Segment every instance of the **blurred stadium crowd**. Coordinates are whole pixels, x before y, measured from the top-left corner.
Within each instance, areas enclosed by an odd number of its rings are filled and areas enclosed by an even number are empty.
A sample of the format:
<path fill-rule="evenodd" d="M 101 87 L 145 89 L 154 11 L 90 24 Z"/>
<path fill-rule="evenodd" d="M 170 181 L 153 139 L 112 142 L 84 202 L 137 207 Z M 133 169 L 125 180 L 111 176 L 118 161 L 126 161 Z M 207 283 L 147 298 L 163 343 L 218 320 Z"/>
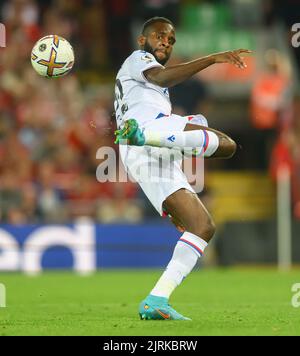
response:
<path fill-rule="evenodd" d="M 5 24 L 7 35 L 7 47 L 0 50 L 0 221 L 15 224 L 42 222 L 65 222 L 82 215 L 89 216 L 100 222 L 136 222 L 155 214 L 136 185 L 132 183 L 99 183 L 96 179 L 96 169 L 100 162 L 96 157 L 97 148 L 104 146 L 116 147 L 113 143 L 114 120 L 112 116 L 114 75 L 122 62 L 134 48 L 133 38 L 136 30 L 144 20 L 155 15 L 169 17 L 180 29 L 182 9 L 186 6 L 206 3 L 217 5 L 218 1 L 145 0 L 138 1 L 122 0 L 51 0 L 9 0 L 0 2 L 0 22 Z M 239 114 L 250 118 L 253 134 L 250 143 L 255 145 L 254 155 L 245 156 L 246 162 L 212 163 L 212 167 L 243 169 L 251 159 L 263 163 L 253 168 L 268 170 L 270 160 L 274 177 L 278 165 L 286 161 L 291 168 L 294 180 L 295 214 L 300 218 L 300 96 L 295 95 L 295 74 L 300 65 L 299 51 L 290 46 L 291 26 L 295 21 L 297 1 L 287 0 L 283 4 L 279 1 L 228 1 L 228 7 L 236 10 L 252 2 L 262 12 L 257 24 L 266 32 L 272 32 L 274 24 L 280 23 L 284 28 L 285 40 L 290 49 L 293 62 L 293 71 L 286 69 L 280 53 L 269 51 L 265 58 L 267 65 L 264 75 L 253 81 L 249 96 L 249 114 L 243 108 Z M 36 40 L 47 34 L 57 34 L 69 40 L 75 49 L 75 65 L 72 73 L 62 79 L 50 80 L 38 76 L 30 66 L 30 52 Z M 214 104 L 213 95 L 209 94 L 209 84 L 199 80 L 192 80 L 183 87 L 178 86 L 171 93 L 177 113 L 189 113 L 202 109 L 206 114 Z M 266 161 L 260 159 L 266 149 Z M 237 30 L 241 24 L 235 23 Z"/>

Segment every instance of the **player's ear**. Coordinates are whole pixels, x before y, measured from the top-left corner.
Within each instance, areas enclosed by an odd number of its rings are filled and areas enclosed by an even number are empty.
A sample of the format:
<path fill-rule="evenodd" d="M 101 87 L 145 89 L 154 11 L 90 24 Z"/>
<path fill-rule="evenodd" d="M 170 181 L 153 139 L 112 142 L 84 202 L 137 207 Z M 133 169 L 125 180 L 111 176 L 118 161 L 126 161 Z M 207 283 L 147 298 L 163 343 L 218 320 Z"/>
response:
<path fill-rule="evenodd" d="M 146 41 L 146 37 L 142 35 L 141 35 L 137 38 L 137 42 L 140 47 L 143 47 L 144 46 Z"/>

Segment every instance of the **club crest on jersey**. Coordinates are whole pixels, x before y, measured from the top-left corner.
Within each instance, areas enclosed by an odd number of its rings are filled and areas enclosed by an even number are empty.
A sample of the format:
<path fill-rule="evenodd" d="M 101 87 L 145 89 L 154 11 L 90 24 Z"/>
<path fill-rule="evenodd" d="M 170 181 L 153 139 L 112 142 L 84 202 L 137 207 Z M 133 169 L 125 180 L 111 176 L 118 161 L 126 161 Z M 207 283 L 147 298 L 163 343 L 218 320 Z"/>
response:
<path fill-rule="evenodd" d="M 152 62 L 153 60 L 153 59 L 149 54 L 146 54 L 140 58 L 148 63 Z"/>

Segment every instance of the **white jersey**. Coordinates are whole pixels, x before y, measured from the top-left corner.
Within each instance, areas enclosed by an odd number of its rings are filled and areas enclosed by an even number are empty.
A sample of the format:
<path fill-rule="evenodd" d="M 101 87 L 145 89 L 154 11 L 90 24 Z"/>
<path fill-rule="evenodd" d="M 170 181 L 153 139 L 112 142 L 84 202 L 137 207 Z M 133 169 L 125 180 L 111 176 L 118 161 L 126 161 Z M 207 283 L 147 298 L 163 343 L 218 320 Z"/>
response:
<path fill-rule="evenodd" d="M 122 127 L 125 121 L 130 118 L 136 119 L 141 127 L 146 123 L 159 117 L 171 114 L 171 103 L 169 97 L 169 92 L 167 88 L 163 88 L 157 85 L 150 83 L 143 74 L 145 70 L 155 67 L 164 67 L 159 63 L 158 63 L 153 55 L 148 52 L 141 50 L 137 50 L 132 53 L 124 62 L 116 77 L 115 94 L 115 98 L 114 105 L 116 114 L 117 126 Z"/>

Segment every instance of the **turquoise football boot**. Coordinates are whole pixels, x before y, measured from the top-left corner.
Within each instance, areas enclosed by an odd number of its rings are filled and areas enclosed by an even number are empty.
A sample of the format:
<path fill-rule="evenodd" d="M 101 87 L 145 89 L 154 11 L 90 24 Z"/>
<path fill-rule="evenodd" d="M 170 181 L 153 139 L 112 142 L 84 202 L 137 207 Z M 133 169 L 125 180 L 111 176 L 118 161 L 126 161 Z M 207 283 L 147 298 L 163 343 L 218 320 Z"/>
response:
<path fill-rule="evenodd" d="M 168 300 L 167 298 L 150 295 L 140 303 L 139 310 L 139 315 L 142 320 L 192 320 L 189 318 L 185 317 L 177 312 L 168 304 Z"/>
<path fill-rule="evenodd" d="M 140 129 L 136 120 L 134 119 L 128 119 L 125 123 L 123 129 L 122 129 L 115 131 L 116 141 L 115 139 L 115 144 L 119 144 L 117 143 L 123 144 L 139 146 L 144 146 L 145 144 L 145 137 L 142 130 Z"/>

